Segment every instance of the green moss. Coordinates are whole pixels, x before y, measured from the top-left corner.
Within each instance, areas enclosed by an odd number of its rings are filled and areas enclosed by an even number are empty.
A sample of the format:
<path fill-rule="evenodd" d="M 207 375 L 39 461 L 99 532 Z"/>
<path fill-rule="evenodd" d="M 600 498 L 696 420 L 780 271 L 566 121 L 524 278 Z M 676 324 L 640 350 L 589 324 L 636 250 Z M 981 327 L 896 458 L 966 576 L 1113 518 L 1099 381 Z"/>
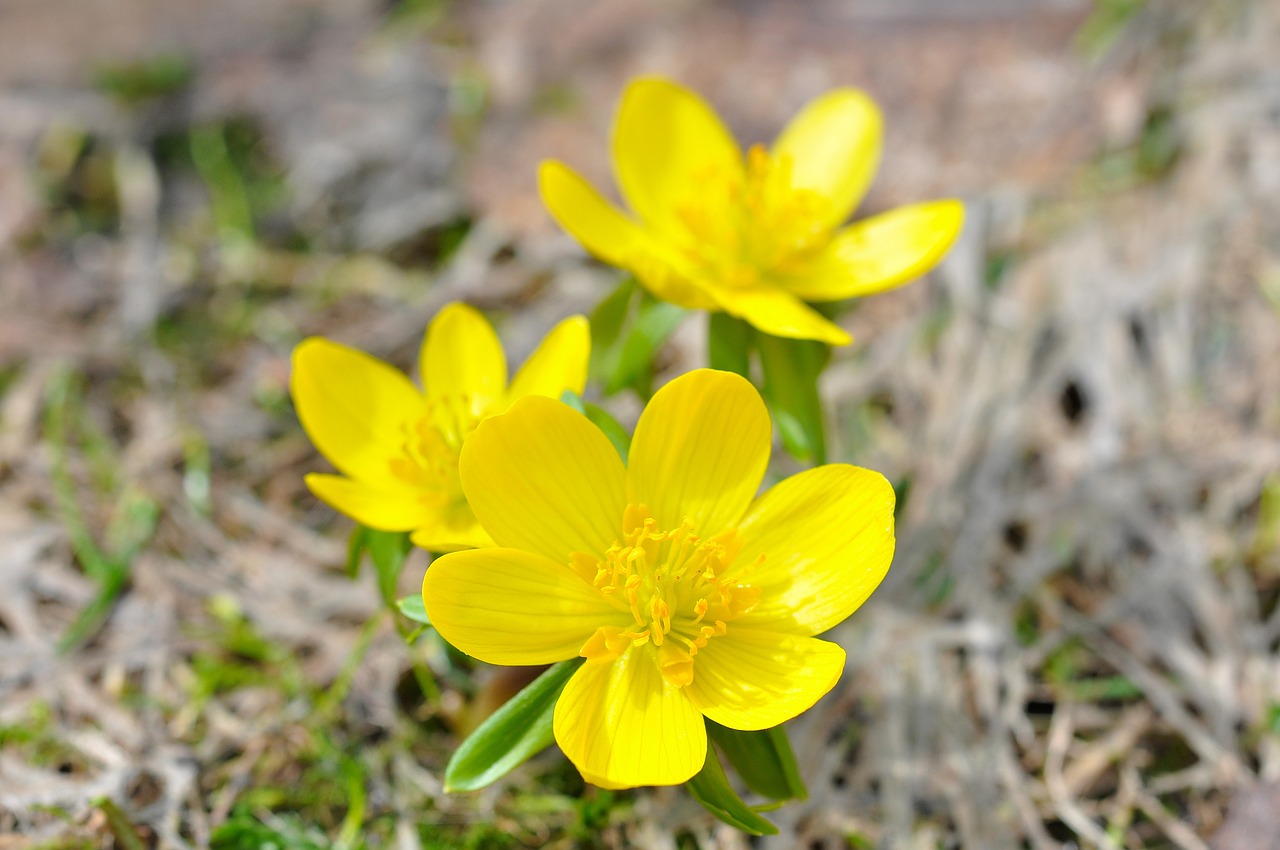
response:
<path fill-rule="evenodd" d="M 69 774 L 82 774 L 88 771 L 90 763 L 84 755 L 61 738 L 48 705 L 42 702 L 36 702 L 29 707 L 27 717 L 14 724 L 0 726 L 0 750 L 21 760 L 34 767 L 50 769 Z"/>

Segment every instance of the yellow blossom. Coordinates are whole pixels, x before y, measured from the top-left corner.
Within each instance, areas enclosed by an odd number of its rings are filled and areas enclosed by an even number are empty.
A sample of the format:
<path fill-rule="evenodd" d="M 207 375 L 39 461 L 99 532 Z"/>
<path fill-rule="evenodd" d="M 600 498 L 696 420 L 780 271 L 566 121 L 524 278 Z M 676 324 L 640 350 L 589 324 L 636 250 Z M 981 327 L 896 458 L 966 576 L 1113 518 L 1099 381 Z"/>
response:
<path fill-rule="evenodd" d="M 697 94 L 667 80 L 647 77 L 632 82 L 623 96 L 614 125 L 613 160 L 617 182 L 634 218 L 611 206 L 579 175 L 558 161 L 543 162 L 539 176 L 542 198 L 557 222 L 599 260 L 628 269 L 657 297 L 688 308 L 727 312 L 771 335 L 849 344 L 849 335 L 804 303 L 832 301 L 879 292 L 904 284 L 931 269 L 947 251 L 961 228 L 964 208 L 957 200 L 939 200 L 897 208 L 842 227 L 867 191 L 880 158 L 883 120 L 874 102 L 860 91 L 842 87 L 813 100 L 794 118 L 769 150 L 757 144 L 744 155 L 720 119 Z"/>
<path fill-rule="evenodd" d="M 414 544 L 438 552 L 493 545 L 466 502 L 458 477 L 458 457 L 466 439 L 485 417 L 504 411 L 514 400 L 531 395 L 559 398 L 565 388 L 581 394 L 585 383 L 590 342 L 587 320 L 579 315 L 564 320 L 549 333 L 508 386 L 506 361 L 499 340 L 487 320 L 472 307 L 455 302 L 443 308 L 428 327 L 420 353 L 420 371 L 425 389 L 420 392 L 403 372 L 362 352 L 318 336 L 306 339 L 294 349 L 291 391 L 300 421 L 316 447 L 342 474 L 309 474 L 305 482 L 317 497 L 366 526 L 387 531 L 411 531 Z"/>
<path fill-rule="evenodd" d="M 788 478 L 757 497 L 771 448 L 770 419 L 758 392 L 744 379 L 731 373 L 698 369 L 658 390 L 637 423 L 627 468 L 601 431 L 565 404 L 533 397 L 482 423 L 461 454 L 461 483 L 479 519 L 499 547 L 447 555 L 430 565 L 423 583 L 423 600 L 432 623 L 449 642 L 479 659 L 502 665 L 536 665 L 585 656 L 557 702 L 553 725 L 556 741 L 588 781 L 606 787 L 678 784 L 700 771 L 708 747 L 704 718 L 744 731 L 771 728 L 808 709 L 832 687 L 842 672 L 846 655 L 838 645 L 815 638 L 858 609 L 885 575 L 893 554 L 893 490 L 880 474 L 843 464 L 823 465 Z"/>

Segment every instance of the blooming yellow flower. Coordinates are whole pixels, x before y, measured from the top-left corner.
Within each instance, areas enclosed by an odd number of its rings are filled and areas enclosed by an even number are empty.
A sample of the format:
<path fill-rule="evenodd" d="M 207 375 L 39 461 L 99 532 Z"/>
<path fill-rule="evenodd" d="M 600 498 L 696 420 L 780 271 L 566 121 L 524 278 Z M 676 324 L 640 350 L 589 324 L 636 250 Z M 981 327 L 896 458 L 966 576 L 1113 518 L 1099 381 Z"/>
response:
<path fill-rule="evenodd" d="M 544 161 L 539 174 L 542 199 L 558 223 L 601 261 L 629 269 L 657 297 L 688 308 L 727 312 L 772 335 L 847 344 L 849 335 L 805 304 L 873 294 L 906 283 L 933 267 L 952 244 L 963 223 L 963 206 L 956 200 L 940 200 L 901 207 L 841 228 L 868 189 L 880 158 L 883 120 L 874 102 L 859 90 L 838 88 L 810 102 L 791 122 L 769 151 L 756 144 L 743 156 L 735 140 L 711 108 L 696 93 L 663 79 L 647 78 L 632 82 L 623 96 L 614 125 L 613 160 L 618 185 L 635 218 L 628 217 L 602 198 L 584 179 L 559 161 Z"/>
<path fill-rule="evenodd" d="M 848 465 L 825 465 L 795 475 L 755 498 L 770 454 L 770 419 L 759 394 L 745 379 L 730 373 L 699 369 L 669 383 L 657 392 L 638 420 L 627 469 L 608 440 L 588 420 L 562 403 L 528 398 L 481 424 L 461 453 L 461 482 L 478 518 L 500 547 L 445 555 L 430 566 L 423 582 L 423 600 L 432 623 L 447 640 L 470 655 L 495 664 L 531 666 L 585 656 L 557 702 L 553 725 L 556 741 L 588 781 L 606 787 L 677 784 L 692 778 L 704 764 L 707 744 L 704 716 L 732 729 L 755 730 L 773 727 L 809 708 L 838 681 L 846 656 L 839 646 L 812 637 L 842 621 L 867 598 L 885 575 L 893 554 L 893 490 L 880 474 Z"/>
<path fill-rule="evenodd" d="M 458 480 L 458 459 L 464 442 L 486 416 L 502 412 L 516 399 L 531 395 L 559 398 L 565 388 L 581 394 L 585 383 L 590 344 L 587 320 L 579 315 L 564 320 L 549 333 L 508 386 L 506 361 L 499 340 L 487 320 L 473 308 L 455 302 L 442 309 L 428 327 L 420 353 L 420 371 L 425 390 L 420 392 L 403 372 L 362 352 L 317 336 L 305 340 L 294 349 L 291 391 L 300 421 L 316 447 L 343 475 L 309 474 L 305 482 L 317 497 L 366 526 L 387 531 L 411 531 L 414 544 L 435 552 L 492 545 L 467 503 Z"/>

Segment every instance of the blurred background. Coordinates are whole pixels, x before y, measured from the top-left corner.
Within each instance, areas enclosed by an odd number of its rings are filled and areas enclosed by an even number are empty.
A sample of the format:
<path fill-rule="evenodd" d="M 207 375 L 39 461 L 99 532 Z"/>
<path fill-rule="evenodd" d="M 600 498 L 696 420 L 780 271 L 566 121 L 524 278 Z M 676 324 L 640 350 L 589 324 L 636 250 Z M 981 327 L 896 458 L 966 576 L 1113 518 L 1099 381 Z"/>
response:
<path fill-rule="evenodd" d="M 526 0 L 0 0 L 0 848 L 746 848 L 1276 848 L 1280 827 L 1280 53 L 1280 7 L 1271 0 Z M 825 700 L 789 727 L 811 795 L 772 814 L 781 835 L 753 841 L 717 823 L 678 789 L 595 792 L 552 753 L 478 795 L 444 795 L 440 773 L 461 732 L 500 685 L 453 674 L 431 645 L 407 647 L 367 570 L 347 575 L 348 522 L 307 494 L 301 476 L 322 468 L 288 401 L 289 352 L 305 335 L 324 334 L 409 368 L 427 322 L 445 301 L 462 298 L 488 311 L 518 361 L 557 317 L 590 310 L 619 279 L 555 229 L 535 194 L 536 162 L 554 155 L 609 186 L 607 138 L 614 104 L 630 76 L 661 72 L 704 92 L 744 141 L 768 141 L 806 100 L 838 84 L 866 88 L 887 113 L 883 169 L 860 215 L 932 197 L 962 196 L 970 213 L 960 244 L 928 280 L 856 304 L 842 321 L 857 337 L 824 376 L 834 458 L 882 470 L 901 490 L 898 557 L 882 590 L 832 636 L 850 651 L 845 678 Z M 660 380 L 705 362 L 705 321 L 692 315 L 659 353 Z M 415 661 L 436 666 L 444 694 L 428 701 L 411 671 Z M 414 592 L 427 559 L 416 552 L 399 590 Z M 631 422 L 641 403 L 623 394 L 605 403 Z"/>

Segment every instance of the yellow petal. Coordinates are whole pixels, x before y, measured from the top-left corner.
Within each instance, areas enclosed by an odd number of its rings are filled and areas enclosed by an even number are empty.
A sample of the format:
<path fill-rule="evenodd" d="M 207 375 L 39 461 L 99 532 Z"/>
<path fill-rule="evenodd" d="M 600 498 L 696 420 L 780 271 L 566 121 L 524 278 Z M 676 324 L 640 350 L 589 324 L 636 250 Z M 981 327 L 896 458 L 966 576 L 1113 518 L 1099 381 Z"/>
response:
<path fill-rule="evenodd" d="M 657 298 L 692 309 L 707 309 L 715 305 L 689 278 L 684 262 L 675 247 L 663 243 L 600 196 L 584 179 L 558 161 L 544 161 L 539 168 L 539 186 L 544 203 L 559 225 L 582 244 L 589 253 L 606 263 L 631 270 Z"/>
<path fill-rule="evenodd" d="M 790 291 L 808 301 L 828 301 L 872 294 L 890 289 L 911 281 L 933 268 L 952 246 L 963 226 L 964 206 L 957 200 L 940 200 L 901 207 L 867 218 L 839 231 L 813 264 L 802 273 L 780 282 Z"/>
<path fill-rule="evenodd" d="M 630 267 L 638 280 L 656 298 L 692 310 L 717 310 L 717 303 L 689 269 L 689 263 L 675 258 L 672 252 L 655 247 L 649 254 L 637 254 Z"/>
<path fill-rule="evenodd" d="M 650 240 L 640 226 L 607 201 L 581 176 L 559 161 L 549 160 L 541 163 L 538 174 L 540 194 L 551 215 L 562 228 L 580 242 L 587 251 L 604 262 L 621 267 L 629 267 L 632 259 L 638 252 L 647 251 Z"/>
<path fill-rule="evenodd" d="M 717 288 L 712 293 L 725 312 L 743 319 L 759 330 L 775 336 L 799 339 L 812 339 L 838 346 L 848 345 L 853 340 L 848 333 L 800 301 L 795 295 L 777 288 L 756 287 L 748 289 Z"/>
<path fill-rule="evenodd" d="M 614 163 L 618 184 L 629 205 L 646 224 L 667 235 L 683 238 L 688 231 L 680 218 L 680 207 L 701 201 L 709 183 L 741 182 L 743 171 L 741 152 L 729 131 L 710 107 L 695 93 L 666 79 L 646 78 L 633 81 L 624 93 L 616 118 L 613 143 Z"/>
<path fill-rule="evenodd" d="M 681 784 L 694 776 L 704 765 L 707 743 L 704 720 L 683 690 L 666 682 L 660 674 L 649 647 L 632 648 L 614 661 L 584 664 L 568 682 L 555 707 L 553 725 L 556 742 L 588 781 L 610 788 Z"/>
<path fill-rule="evenodd" d="M 446 640 L 464 652 L 489 663 L 514 666 L 552 663 L 577 656 L 580 648 L 599 626 L 624 618 L 601 594 L 569 568 L 532 553 L 511 549 L 487 548 L 451 553 L 438 558 L 427 568 L 422 587 L 423 602 L 431 623 Z"/>
<path fill-rule="evenodd" d="M 460 461 L 461 484 L 474 513 L 498 545 L 535 552 L 568 565 L 571 552 L 580 551 L 598 557 L 621 536 L 625 489 L 625 470 L 612 444 L 594 424 L 566 405 L 540 396 L 529 396 L 515 402 L 507 413 L 485 419 L 464 445 Z"/>
<path fill-rule="evenodd" d="M 572 316 L 562 321 L 551 330 L 517 373 L 507 393 L 509 403 L 527 395 L 537 395 L 559 399 L 566 388 L 580 395 L 585 386 L 590 349 L 590 334 L 588 320 L 582 316 Z"/>
<path fill-rule="evenodd" d="M 445 306 L 429 324 L 420 355 L 420 367 L 427 399 L 436 406 L 436 411 L 456 409 L 459 404 L 477 418 L 502 399 L 506 390 L 507 372 L 505 358 L 499 339 L 488 321 L 480 312 L 465 304 L 454 302 Z M 445 413 L 445 431 L 456 430 L 452 425 L 454 419 Z M 466 434 L 452 435 L 460 440 Z"/>
<path fill-rule="evenodd" d="M 706 536 L 732 527 L 742 517 L 760 485 L 771 449 L 771 423 L 761 396 L 747 380 L 733 373 L 700 369 L 674 379 L 655 394 L 639 418 L 629 455 L 628 490 L 631 503 L 646 504 L 662 529 L 675 529 L 686 516 L 693 522 L 699 535 Z"/>
<path fill-rule="evenodd" d="M 314 495 L 336 510 L 371 528 L 388 531 L 408 531 L 418 526 L 433 512 L 428 497 L 425 501 L 423 492 L 408 487 L 380 486 L 335 475 L 319 474 L 307 474 L 304 480 Z"/>
<path fill-rule="evenodd" d="M 604 778 L 583 770 L 579 767 L 579 772 L 586 783 L 608 790 L 623 790 L 634 786 L 612 782 Z"/>
<path fill-rule="evenodd" d="M 422 396 L 404 374 L 385 363 L 360 351 L 323 338 L 310 337 L 294 348 L 290 384 L 295 407 L 302 425 L 320 453 L 347 475 L 381 485 L 394 486 L 397 482 L 391 471 L 390 459 L 402 456 L 406 429 L 426 412 Z"/>
<path fill-rule="evenodd" d="M 885 576 L 894 555 L 894 493 L 889 483 L 877 472 L 842 464 L 830 464 L 802 472 L 775 485 L 752 505 L 739 527 L 741 548 L 731 575 L 761 590 L 761 602 L 740 621 L 808 635 L 820 634 L 846 618 L 866 600 Z M 764 561 L 754 564 L 762 552 Z"/>
<path fill-rule="evenodd" d="M 411 541 L 414 545 L 433 553 L 446 553 L 475 548 L 491 547 L 495 545 L 492 539 L 484 530 L 464 504 L 447 511 L 435 511 L 411 533 Z"/>
<path fill-rule="evenodd" d="M 686 689 L 690 698 L 702 713 L 721 725 L 740 730 L 756 730 L 770 728 L 791 719 L 812 706 L 836 684 L 843 670 L 846 653 L 835 644 L 809 637 L 789 635 L 741 626 L 736 620 L 723 636 L 713 638 L 696 655 L 693 681 Z"/>
<path fill-rule="evenodd" d="M 834 227 L 849 217 L 870 186 L 879 163 L 883 132 L 882 114 L 874 103 L 864 92 L 843 87 L 814 99 L 795 116 L 774 144 L 773 152 L 791 159 L 793 187 L 815 192 L 828 199 L 830 206 L 823 222 Z"/>

